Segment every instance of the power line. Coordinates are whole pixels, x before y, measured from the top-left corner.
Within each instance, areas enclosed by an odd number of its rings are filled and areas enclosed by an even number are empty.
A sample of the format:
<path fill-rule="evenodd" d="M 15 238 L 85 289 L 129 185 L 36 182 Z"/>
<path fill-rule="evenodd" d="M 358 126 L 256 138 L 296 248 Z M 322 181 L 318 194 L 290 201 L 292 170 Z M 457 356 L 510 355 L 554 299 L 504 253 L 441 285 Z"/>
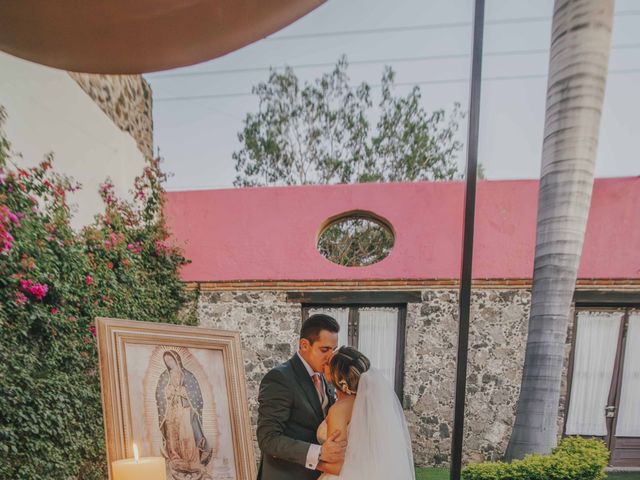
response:
<path fill-rule="evenodd" d="M 390 27 L 386 27 L 367 29 L 309 33 L 302 34 L 276 35 L 264 38 L 265 40 L 272 41 L 278 41 L 297 40 L 311 38 L 322 38 L 336 36 L 363 35 L 386 33 L 391 33 L 451 28 L 456 28 L 471 27 L 471 22 L 466 21 L 464 22 L 458 22 L 438 23 L 422 25 Z M 540 16 L 538 17 L 522 17 L 502 19 L 487 20 L 484 26 L 543 22 L 552 20 L 552 16 Z M 620 17 L 640 15 L 640 10 L 627 10 L 615 13 L 615 17 Z"/>
<path fill-rule="evenodd" d="M 296 69 L 301 69 L 327 67 L 335 66 L 335 62 L 323 62 L 319 63 L 309 63 L 305 64 L 258 67 L 253 67 L 197 72 L 179 72 L 164 74 L 152 75 L 152 80 L 182 77 L 193 77 L 219 75 L 268 71 L 272 69 L 282 69 L 289 67 Z M 349 65 L 361 65 L 385 63 L 398 63 L 424 61 L 439 60 L 464 59 L 469 57 L 470 53 L 457 53 L 455 54 L 442 54 L 425 56 L 407 57 L 394 57 L 378 59 L 371 59 L 348 61 Z M 514 50 L 490 52 L 486 52 L 483 56 L 488 57 L 513 56 L 544 54 L 549 53 L 549 49 L 532 49 L 528 50 Z M 622 44 L 612 46 L 612 50 L 635 49 L 640 48 L 640 43 L 634 43 L 632 44 Z"/>
<path fill-rule="evenodd" d="M 511 75 L 487 77 L 483 78 L 483 81 L 507 81 L 533 79 L 543 79 L 548 77 L 548 74 L 526 74 L 522 75 Z M 397 82 L 393 85 L 400 86 L 408 86 L 432 84 L 453 83 L 469 83 L 469 78 L 456 78 L 458 79 L 440 80 L 434 80 L 415 82 Z M 608 75 L 631 74 L 640 73 L 640 68 L 636 68 L 632 69 L 628 69 L 612 70 L 608 72 Z M 377 88 L 381 87 L 383 84 L 376 84 L 370 86 Z"/>
<path fill-rule="evenodd" d="M 155 98 L 153 102 L 174 101 L 190 101 L 212 99 L 253 96 L 254 94 L 250 92 L 231 92 L 233 93 L 209 94 L 203 95 L 183 96 L 165 97 Z M 469 79 L 465 77 L 453 78 L 437 80 L 430 80 L 411 82 L 397 82 L 393 84 L 396 86 L 401 86 L 432 85 L 441 84 L 468 83 Z M 547 78 L 548 74 L 525 74 L 523 75 L 511 75 L 487 77 L 483 77 L 483 82 L 488 81 L 505 81 Z M 631 69 L 613 70 L 607 73 L 610 75 L 640 73 L 640 68 L 635 69 Z M 382 84 L 372 84 L 371 88 L 379 88 Z"/>
<path fill-rule="evenodd" d="M 179 77 L 183 77 L 206 76 L 224 74 L 246 73 L 251 72 L 268 71 L 272 69 L 283 69 L 287 67 L 298 69 L 325 67 L 335 66 L 335 62 L 324 62 L 320 63 L 313 63 L 288 65 L 260 67 L 254 67 L 231 69 L 209 71 L 197 72 L 179 72 L 166 74 L 154 75 L 152 80 Z M 407 62 L 425 60 L 448 59 L 465 58 L 470 55 L 466 53 L 458 54 L 447 54 L 417 57 L 404 57 L 381 59 L 375 59 L 348 61 L 349 65 L 356 65 L 392 62 Z"/>

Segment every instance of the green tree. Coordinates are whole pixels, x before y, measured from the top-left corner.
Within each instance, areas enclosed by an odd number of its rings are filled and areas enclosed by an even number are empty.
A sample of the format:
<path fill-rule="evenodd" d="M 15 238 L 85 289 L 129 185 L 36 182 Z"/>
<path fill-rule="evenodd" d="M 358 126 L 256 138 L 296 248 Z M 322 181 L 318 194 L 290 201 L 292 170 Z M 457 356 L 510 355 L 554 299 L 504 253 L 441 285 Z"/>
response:
<path fill-rule="evenodd" d="M 421 105 L 421 90 L 416 86 L 405 96 L 394 95 L 394 71 L 387 66 L 382 75 L 380 100 L 375 108 L 370 85 L 364 82 L 356 86 L 351 86 L 347 72 L 348 62 L 342 56 L 333 70 L 310 83 L 300 81 L 289 66 L 282 74 L 272 70 L 268 80 L 254 87 L 252 92 L 260 98 L 258 112 L 247 114 L 242 131 L 237 135 L 242 145 L 233 155 L 237 174 L 234 186 L 317 184 L 399 181 L 442 180 L 459 177 L 455 156 L 463 147 L 455 136 L 463 115 L 457 102 L 448 116 L 443 109 L 428 113 Z"/>

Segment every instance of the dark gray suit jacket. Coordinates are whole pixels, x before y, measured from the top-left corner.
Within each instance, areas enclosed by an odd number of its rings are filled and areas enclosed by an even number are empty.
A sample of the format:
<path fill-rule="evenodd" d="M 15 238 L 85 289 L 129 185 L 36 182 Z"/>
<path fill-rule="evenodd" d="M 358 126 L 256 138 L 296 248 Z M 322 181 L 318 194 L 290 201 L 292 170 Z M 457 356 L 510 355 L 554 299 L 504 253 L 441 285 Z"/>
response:
<path fill-rule="evenodd" d="M 316 389 L 303 363 L 296 353 L 290 360 L 268 372 L 261 382 L 258 399 L 259 403 L 257 429 L 257 437 L 262 456 L 257 480 L 316 480 L 321 473 L 304 467 L 310 444 L 317 443 L 316 432 L 324 417 Z M 330 406 L 335 402 L 335 391 L 325 383 Z"/>

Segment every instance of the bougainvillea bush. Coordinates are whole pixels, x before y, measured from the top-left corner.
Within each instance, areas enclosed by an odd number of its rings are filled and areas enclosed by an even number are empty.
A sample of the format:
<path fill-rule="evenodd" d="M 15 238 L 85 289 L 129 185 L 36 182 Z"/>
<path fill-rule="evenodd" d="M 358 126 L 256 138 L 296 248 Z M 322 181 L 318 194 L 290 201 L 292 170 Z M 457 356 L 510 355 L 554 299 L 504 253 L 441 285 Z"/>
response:
<path fill-rule="evenodd" d="M 158 161 L 150 162 L 134 185 L 134 200 L 127 202 L 117 199 L 108 180 L 101 187 L 100 192 L 105 203 L 105 213 L 96 217 L 95 222 L 78 232 L 71 228 L 68 194 L 79 186 L 56 172 L 51 155 L 35 168 L 22 168 L 0 128 L 0 478 L 31 479 L 106 479 L 106 464 L 94 319 L 98 316 L 129 318 L 138 320 L 189 323 L 190 317 L 180 313 L 190 296 L 179 279 L 178 270 L 185 260 L 178 250 L 170 245 L 162 213 L 162 175 Z M 0 127 L 5 117 L 0 109 Z"/>

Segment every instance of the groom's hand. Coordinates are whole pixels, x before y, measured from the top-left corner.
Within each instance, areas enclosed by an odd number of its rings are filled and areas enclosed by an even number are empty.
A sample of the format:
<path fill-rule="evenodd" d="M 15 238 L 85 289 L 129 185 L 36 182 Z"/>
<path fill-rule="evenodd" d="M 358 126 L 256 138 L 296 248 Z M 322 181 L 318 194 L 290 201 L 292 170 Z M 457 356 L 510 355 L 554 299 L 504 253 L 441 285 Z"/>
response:
<path fill-rule="evenodd" d="M 328 463 L 338 463 L 343 462 L 347 445 L 347 440 L 337 441 L 337 439 L 341 434 L 340 430 L 335 430 L 329 437 L 326 442 L 322 443 L 320 457 L 321 461 Z"/>

